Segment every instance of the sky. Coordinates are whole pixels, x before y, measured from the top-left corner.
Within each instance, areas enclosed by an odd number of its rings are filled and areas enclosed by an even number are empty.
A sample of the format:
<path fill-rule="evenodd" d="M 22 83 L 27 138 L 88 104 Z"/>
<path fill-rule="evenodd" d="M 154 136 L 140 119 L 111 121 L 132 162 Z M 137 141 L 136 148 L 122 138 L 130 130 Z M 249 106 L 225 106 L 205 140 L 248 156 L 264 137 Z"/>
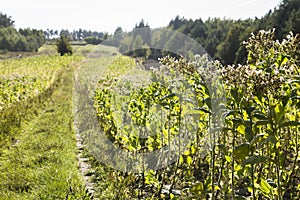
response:
<path fill-rule="evenodd" d="M 80 28 L 88 30 L 113 33 L 118 26 L 121 26 L 123 30 L 130 31 L 142 19 L 149 24 L 151 28 L 166 27 L 172 18 L 173 19 L 178 15 L 187 19 L 201 19 L 205 20 L 209 17 L 216 17 L 234 19 L 242 19 L 260 17 L 264 15 L 270 10 L 278 6 L 281 0 L 153 0 L 149 1 L 137 0 L 68 0 L 0 0 L 0 12 L 4 13 L 12 17 L 15 22 L 15 28 L 34 28 L 46 30 L 47 28 L 57 30 L 65 29 L 76 30 Z"/>

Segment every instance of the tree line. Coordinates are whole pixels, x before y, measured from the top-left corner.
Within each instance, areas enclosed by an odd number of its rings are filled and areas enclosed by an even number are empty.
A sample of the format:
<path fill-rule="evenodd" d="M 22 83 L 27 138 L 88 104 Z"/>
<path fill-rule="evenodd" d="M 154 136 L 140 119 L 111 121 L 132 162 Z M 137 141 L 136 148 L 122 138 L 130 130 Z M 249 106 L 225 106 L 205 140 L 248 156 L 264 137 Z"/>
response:
<path fill-rule="evenodd" d="M 178 16 L 170 22 L 168 27 L 181 32 L 190 36 L 202 45 L 213 58 L 219 60 L 224 64 L 230 64 L 245 63 L 247 58 L 246 48 L 243 44 L 251 35 L 251 33 L 257 34 L 260 30 L 267 30 L 275 28 L 275 37 L 281 41 L 291 30 L 295 34 L 300 33 L 300 0 L 283 0 L 274 10 L 270 10 L 266 15 L 261 18 L 239 20 L 235 20 L 215 18 L 210 18 L 206 21 L 202 21 L 201 18 L 196 20 L 187 20 Z"/>
<path fill-rule="evenodd" d="M 275 28 L 275 37 L 281 41 L 291 30 L 295 34 L 300 33 L 300 0 L 283 0 L 275 9 L 271 10 L 264 16 L 260 18 L 239 20 L 235 20 L 223 18 L 209 18 L 204 21 L 201 18 L 194 20 L 178 16 L 171 20 L 166 28 L 180 32 L 192 38 L 200 44 L 213 59 L 218 59 L 225 65 L 230 64 L 245 63 L 247 58 L 246 50 L 243 41 L 250 37 L 252 33 L 256 33 L 262 29 L 266 30 Z M 149 48 L 154 44 L 161 43 L 167 44 L 171 48 L 177 37 L 171 34 L 163 35 L 157 31 L 151 30 L 149 25 L 142 20 L 136 24 L 133 30 L 127 34 L 119 26 L 111 36 L 106 32 L 100 32 L 81 29 L 71 31 L 64 29 L 59 31 L 50 29 L 44 31 L 32 29 L 20 29 L 17 31 L 14 27 L 14 22 L 10 16 L 0 13 L 0 50 L 17 51 L 36 51 L 46 41 L 56 41 L 60 36 L 64 36 L 69 41 L 83 41 L 89 44 L 98 44 L 104 41 L 106 44 L 118 47 L 120 51 L 130 56 L 150 58 L 156 59 L 170 53 L 163 50 Z M 143 28 L 143 33 L 139 32 L 138 28 Z"/>
<path fill-rule="evenodd" d="M 59 30 L 48 29 L 44 31 L 42 30 L 32 29 L 28 28 L 22 29 L 21 28 L 17 30 L 14 26 L 15 21 L 12 18 L 12 17 L 0 12 L 0 51 L 5 52 L 5 51 L 18 52 L 24 51 L 25 52 L 37 52 L 39 48 L 47 41 L 51 42 L 52 41 L 56 42 L 59 37 L 63 36 L 69 41 L 84 41 L 89 44 L 99 44 L 108 37 L 108 33 L 104 32 L 100 32 L 80 29 L 76 30 L 70 31 L 66 29 Z"/>
<path fill-rule="evenodd" d="M 108 37 L 108 33 L 81 29 L 70 31 L 66 29 L 58 30 L 48 29 L 44 31 L 44 34 L 47 41 L 55 40 L 59 37 L 62 36 L 66 37 L 69 41 L 84 41 L 89 44 L 98 44 L 100 43 Z"/>
<path fill-rule="evenodd" d="M 36 52 L 41 45 L 45 42 L 44 34 L 42 30 L 30 29 L 29 28 L 17 30 L 14 26 L 14 22 L 11 17 L 6 14 L 4 14 L 0 12 L 0 51 L 23 51 Z"/>
<path fill-rule="evenodd" d="M 188 20 L 182 17 L 177 16 L 168 24 L 167 28 L 178 31 L 192 38 L 200 44 L 212 58 L 220 60 L 224 65 L 235 64 L 245 64 L 247 57 L 247 52 L 244 44 L 242 43 L 250 37 L 252 33 L 257 34 L 261 29 L 266 30 L 275 28 L 275 37 L 281 41 L 291 30 L 295 34 L 300 33 L 300 0 L 283 0 L 274 10 L 270 10 L 264 17 L 252 19 L 238 20 L 214 18 L 210 18 L 204 21 L 200 18 L 195 20 Z M 159 31 L 153 31 L 150 41 L 146 30 L 144 29 L 149 27 L 149 35 L 150 31 L 149 25 L 142 20 L 135 28 L 144 28 L 143 34 L 139 34 L 138 30 L 134 30 L 121 39 L 119 43 L 114 43 L 112 44 L 118 46 L 121 52 L 127 52 L 128 55 L 139 56 L 143 55 L 144 57 L 157 58 L 169 53 L 162 50 L 150 49 L 149 46 L 161 41 L 168 47 L 176 42 L 176 34 L 160 35 Z M 120 39 L 122 31 L 119 27 L 115 32 L 113 37 Z M 144 49 L 139 50 L 129 51 L 134 48 L 138 46 Z"/>

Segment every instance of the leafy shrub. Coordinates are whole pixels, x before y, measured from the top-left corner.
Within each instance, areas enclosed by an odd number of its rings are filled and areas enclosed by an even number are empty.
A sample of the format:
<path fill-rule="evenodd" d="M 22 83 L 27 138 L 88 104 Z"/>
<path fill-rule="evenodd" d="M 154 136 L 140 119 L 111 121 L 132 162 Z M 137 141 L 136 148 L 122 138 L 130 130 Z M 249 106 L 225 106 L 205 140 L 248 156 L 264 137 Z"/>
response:
<path fill-rule="evenodd" d="M 73 54 L 73 50 L 70 43 L 68 41 L 66 37 L 62 35 L 58 41 L 57 40 L 57 45 L 58 53 L 62 56 L 66 54 L 72 55 Z"/>

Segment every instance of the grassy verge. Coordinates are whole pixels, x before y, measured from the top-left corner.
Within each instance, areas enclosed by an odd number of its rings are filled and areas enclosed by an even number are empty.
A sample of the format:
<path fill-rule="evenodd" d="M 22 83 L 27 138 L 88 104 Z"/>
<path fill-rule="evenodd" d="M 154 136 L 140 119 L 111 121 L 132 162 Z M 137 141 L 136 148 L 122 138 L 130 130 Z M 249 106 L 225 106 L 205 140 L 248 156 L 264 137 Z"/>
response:
<path fill-rule="evenodd" d="M 73 77 L 73 69 L 69 69 L 65 71 L 58 88 L 54 92 L 51 98 L 46 102 L 44 107 L 37 110 L 37 117 L 32 120 L 27 122 L 22 125 L 21 135 L 17 139 L 17 143 L 9 149 L 3 150 L 0 159 L 0 199 L 90 199 L 86 193 L 82 178 L 79 174 L 76 154 L 77 152 L 74 131 L 73 132 L 72 101 Z"/>
<path fill-rule="evenodd" d="M 41 107 L 45 107 L 45 103 L 59 84 L 61 78 L 65 68 L 73 63 L 78 62 L 82 59 L 82 57 L 76 56 L 66 56 L 62 57 L 58 56 L 35 56 L 30 58 L 14 59 L 0 61 L 0 156 L 1 154 L 1 149 L 3 149 L 16 139 L 14 138 L 20 134 L 20 126 L 25 118 L 29 121 L 35 113 L 35 110 Z"/>

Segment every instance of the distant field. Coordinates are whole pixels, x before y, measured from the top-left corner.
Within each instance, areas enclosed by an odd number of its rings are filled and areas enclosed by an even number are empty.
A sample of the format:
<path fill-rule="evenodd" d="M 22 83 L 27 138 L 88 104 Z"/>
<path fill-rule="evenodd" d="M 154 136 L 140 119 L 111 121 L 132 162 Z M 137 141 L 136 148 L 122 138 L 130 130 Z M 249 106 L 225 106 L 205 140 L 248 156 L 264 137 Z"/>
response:
<path fill-rule="evenodd" d="M 86 45 L 72 45 L 73 51 L 74 51 L 74 55 L 83 55 L 88 56 L 89 54 L 93 54 L 99 56 L 115 54 L 117 54 L 117 48 L 113 47 L 106 46 L 100 45 L 94 45 L 88 44 Z M 41 47 L 40 47 L 37 54 L 44 54 L 53 55 L 57 54 L 57 50 L 56 45 L 51 44 L 45 44 Z"/>

